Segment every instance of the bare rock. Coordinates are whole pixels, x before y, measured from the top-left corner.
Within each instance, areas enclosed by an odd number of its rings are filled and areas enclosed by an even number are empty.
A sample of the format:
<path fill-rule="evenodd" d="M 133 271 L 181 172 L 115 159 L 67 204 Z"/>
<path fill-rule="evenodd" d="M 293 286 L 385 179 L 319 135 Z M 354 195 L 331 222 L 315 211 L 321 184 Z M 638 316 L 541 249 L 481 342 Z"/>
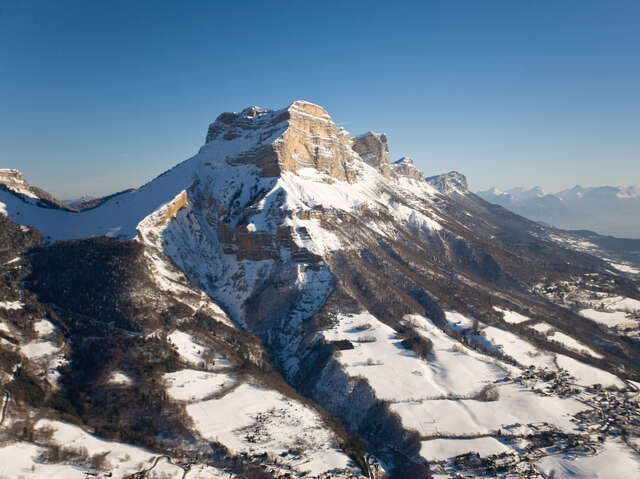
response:
<path fill-rule="evenodd" d="M 363 160 L 380 171 L 386 178 L 390 178 L 391 174 L 387 136 L 384 134 L 369 132 L 354 138 L 352 147 L 354 151 L 358 153 Z"/>

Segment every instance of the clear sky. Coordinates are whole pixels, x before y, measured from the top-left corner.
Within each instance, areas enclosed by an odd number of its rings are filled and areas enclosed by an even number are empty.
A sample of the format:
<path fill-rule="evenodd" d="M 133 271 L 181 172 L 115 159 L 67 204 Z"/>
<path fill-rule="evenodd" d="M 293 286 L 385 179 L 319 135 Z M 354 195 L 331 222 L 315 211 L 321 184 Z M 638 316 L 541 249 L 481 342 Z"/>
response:
<path fill-rule="evenodd" d="M 410 155 L 428 176 L 455 169 L 466 174 L 473 189 L 540 185 L 552 191 L 573 185 L 640 184 L 640 1 L 475 1 L 364 2 L 142 1 L 50 1 L 0 0 L 0 167 L 20 168 L 29 181 L 63 198 L 106 193 L 141 184 L 198 151 L 208 125 L 222 111 L 238 111 L 251 104 L 278 109 L 299 98 L 323 105 L 337 122 L 354 134 L 370 130 L 388 133 L 392 158 Z"/>

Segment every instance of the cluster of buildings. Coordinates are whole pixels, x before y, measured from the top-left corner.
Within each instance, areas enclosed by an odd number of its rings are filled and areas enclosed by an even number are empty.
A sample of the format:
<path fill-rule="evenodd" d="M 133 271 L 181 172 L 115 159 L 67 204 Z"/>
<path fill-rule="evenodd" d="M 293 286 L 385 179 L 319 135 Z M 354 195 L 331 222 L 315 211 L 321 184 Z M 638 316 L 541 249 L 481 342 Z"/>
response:
<path fill-rule="evenodd" d="M 456 479 L 486 477 L 494 477 L 504 479 L 547 479 L 545 475 L 536 467 L 536 462 L 543 457 L 553 454 L 565 454 L 577 457 L 595 455 L 603 442 L 609 437 L 620 437 L 632 447 L 634 442 L 627 439 L 640 437 L 640 394 L 633 384 L 622 390 L 613 388 L 607 389 L 597 385 L 586 387 L 577 386 L 573 382 L 574 378 L 565 370 L 555 371 L 544 368 L 528 367 L 520 376 L 501 380 L 514 382 L 546 396 L 570 396 L 584 404 L 585 408 L 572 419 L 576 426 L 576 433 L 566 433 L 545 422 L 504 426 L 492 436 L 511 446 L 514 451 L 483 457 L 479 453 L 471 452 L 443 461 L 431 463 L 432 472 Z"/>

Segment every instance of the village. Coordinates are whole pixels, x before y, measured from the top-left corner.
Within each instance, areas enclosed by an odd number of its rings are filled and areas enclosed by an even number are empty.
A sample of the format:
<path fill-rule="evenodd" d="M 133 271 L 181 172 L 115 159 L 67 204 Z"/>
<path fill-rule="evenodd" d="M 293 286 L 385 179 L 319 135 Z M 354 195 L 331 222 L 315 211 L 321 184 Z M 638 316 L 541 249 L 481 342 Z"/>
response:
<path fill-rule="evenodd" d="M 620 335 L 635 338 L 640 338 L 640 303 L 636 300 L 617 296 L 615 279 L 608 278 L 596 273 L 591 273 L 577 277 L 570 281 L 563 281 L 555 283 L 540 283 L 532 288 L 531 292 L 547 299 L 554 303 L 568 308 L 575 312 L 604 326 Z"/>
<path fill-rule="evenodd" d="M 640 454 L 640 395 L 637 387 L 632 383 L 627 383 L 626 389 L 604 388 L 597 384 L 589 387 L 578 386 L 573 382 L 574 378 L 562 369 L 559 373 L 543 368 L 528 367 L 519 377 L 505 378 L 500 382 L 513 382 L 529 388 L 537 394 L 548 396 L 572 397 L 585 405 L 585 409 L 577 414 L 572 419 L 576 426 L 573 433 L 562 432 L 546 422 L 508 425 L 488 435 L 511 447 L 514 451 L 483 457 L 474 451 L 443 461 L 430 462 L 431 472 L 438 477 L 461 479 L 484 477 L 493 477 L 503 479 L 530 478 L 549 479 L 536 464 L 543 456 L 560 455 L 571 458 L 594 456 L 608 439 L 618 439 L 623 441 L 636 452 Z"/>

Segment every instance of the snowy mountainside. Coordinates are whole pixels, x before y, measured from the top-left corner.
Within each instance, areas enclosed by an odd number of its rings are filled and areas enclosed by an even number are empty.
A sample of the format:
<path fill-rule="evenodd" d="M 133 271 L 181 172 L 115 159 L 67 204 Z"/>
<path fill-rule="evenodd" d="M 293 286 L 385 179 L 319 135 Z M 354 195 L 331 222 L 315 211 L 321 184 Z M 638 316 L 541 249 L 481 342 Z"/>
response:
<path fill-rule="evenodd" d="M 194 287 L 163 253 L 141 244 L 101 238 L 44 245 L 31 229 L 22 229 L 1 215 L 2 231 L 8 233 L 12 259 L 0 266 L 0 389 L 3 393 L 0 453 L 0 472 L 11 477 L 85 477 L 87 472 L 103 477 L 127 477 L 144 472 L 172 477 L 227 477 L 231 474 L 251 474 L 255 477 L 358 477 L 360 470 L 344 445 L 349 437 L 339 423 L 318 406 L 296 394 L 268 364 L 266 351 L 254 337 L 237 329 L 222 310 L 201 291 Z M 240 401 L 247 405 L 242 417 L 237 414 Z M 26 251 L 28 241 L 37 246 Z"/>
<path fill-rule="evenodd" d="M 426 178 L 407 157 L 391 164 L 386 135 L 371 132 L 351 139 L 321 107 L 299 100 L 281 111 L 250 107 L 238 113 L 224 113 L 210 126 L 199 153 L 138 189 L 109 198 L 90 210 L 79 212 L 46 210 L 0 190 L 1 221 L 17 222 L 45 235 L 39 248 L 14 253 L 34 271 L 24 284 L 50 316 L 59 315 L 78 351 L 96 335 L 83 323 L 98 324 L 102 342 L 113 327 L 121 340 L 136 346 L 123 362 L 116 353 L 100 375 L 108 386 L 91 393 L 93 409 L 73 394 L 92 381 L 92 373 L 72 374 L 79 363 L 71 357 L 68 383 L 62 388 L 85 421 L 112 389 L 150 383 L 164 406 L 180 412 L 170 428 L 152 416 L 143 435 L 122 434 L 129 441 L 162 451 L 170 446 L 158 440 L 144 443 L 161 426 L 163 438 L 194 438 L 198 447 L 181 451 L 184 458 L 208 442 L 221 443 L 227 453 L 210 454 L 202 466 L 223 467 L 231 456 L 259 463 L 275 478 L 305 473 L 344 477 L 374 468 L 393 477 L 454 477 L 459 471 L 480 476 L 503 462 L 506 472 L 523 475 L 563 468 L 581 440 L 592 456 L 618 454 L 631 464 L 639 461 L 631 446 L 617 446 L 622 426 L 631 437 L 640 437 L 632 412 L 603 432 L 598 407 L 605 392 L 624 407 L 637 403 L 635 380 L 640 380 L 640 345 L 632 336 L 593 320 L 553 291 L 580 277 L 575 291 L 615 291 L 627 305 L 640 298 L 636 280 L 599 258 L 555 240 L 551 235 L 568 233 L 546 228 L 484 201 L 468 190 L 465 177 L 457 172 Z M 159 361 L 145 360 L 155 382 L 145 379 L 129 364 L 144 355 L 146 347 Z M 9 305 L 20 299 L 15 281 L 3 299 Z M 107 421 L 96 432 L 111 439 L 114 426 Z M 549 441 L 558 445 L 564 456 L 548 456 Z M 477 459 L 453 459 L 476 450 Z M 100 282 L 91 282 L 93 270 L 101 271 Z M 106 295 L 100 292 L 101 281 L 110 286 Z M 56 281 L 62 270 L 68 280 Z M 118 416 L 118 428 L 128 424 Z M 311 440 L 314 429 L 321 441 Z"/>

